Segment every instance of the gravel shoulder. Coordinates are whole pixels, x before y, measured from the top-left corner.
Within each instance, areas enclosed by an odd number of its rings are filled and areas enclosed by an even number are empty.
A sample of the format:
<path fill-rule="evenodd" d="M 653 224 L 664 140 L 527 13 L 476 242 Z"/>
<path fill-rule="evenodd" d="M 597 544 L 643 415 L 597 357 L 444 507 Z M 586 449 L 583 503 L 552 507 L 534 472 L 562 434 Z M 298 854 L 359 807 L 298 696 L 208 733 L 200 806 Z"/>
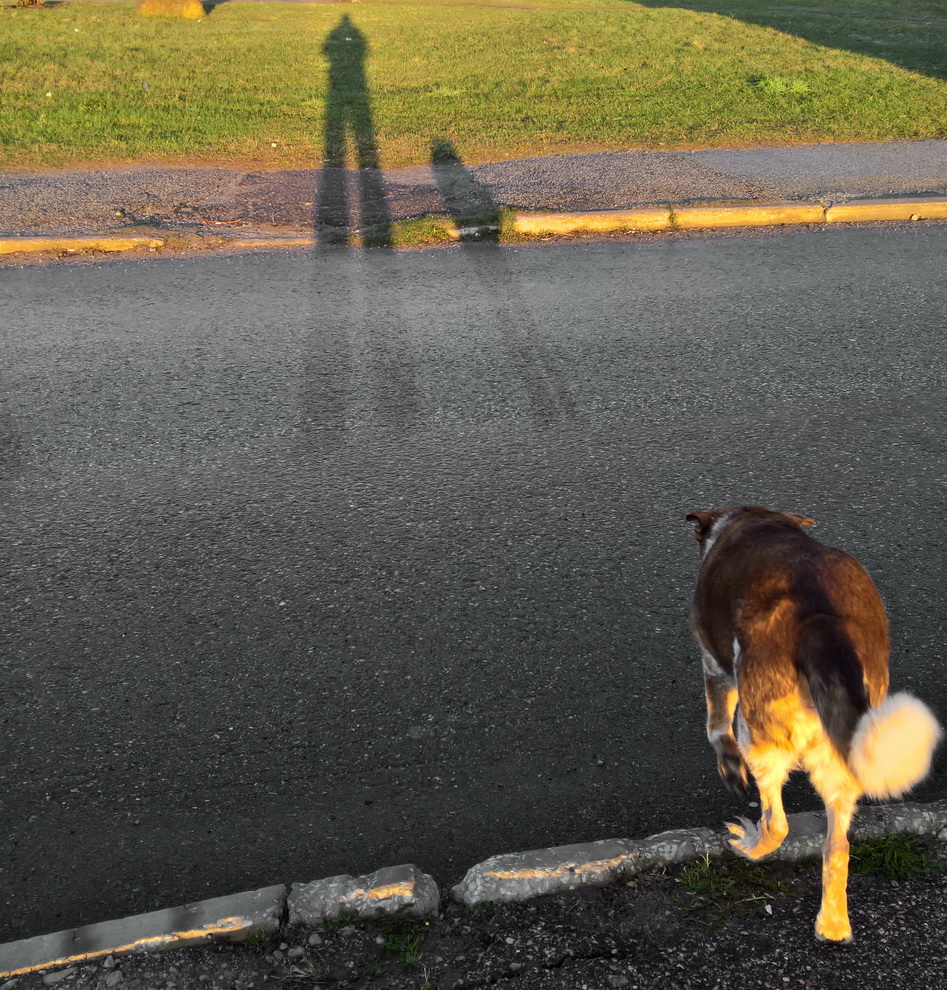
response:
<path fill-rule="evenodd" d="M 759 988 L 810 987 L 868 990 L 896 985 L 922 990 L 942 986 L 947 953 L 943 932 L 947 926 L 947 842 L 926 840 L 934 864 L 926 877 L 896 881 L 873 875 L 852 875 L 848 892 L 856 941 L 846 946 L 818 943 L 811 932 L 821 893 L 819 864 L 776 862 L 751 866 L 725 858 L 710 891 L 680 866 L 666 867 L 609 888 L 586 888 L 522 903 L 487 905 L 472 911 L 445 900 L 438 918 L 351 923 L 344 918 L 318 929 L 285 929 L 274 938 L 247 945 L 217 944 L 150 955 L 133 955 L 48 974 L 35 974 L 4 984 L 4 990 L 27 990 L 53 985 L 79 990 L 121 987 L 130 990 L 245 990 L 282 987 L 378 990 L 453 990 L 500 985 L 524 989 L 597 990 L 603 988 L 706 990 L 736 986 Z"/>

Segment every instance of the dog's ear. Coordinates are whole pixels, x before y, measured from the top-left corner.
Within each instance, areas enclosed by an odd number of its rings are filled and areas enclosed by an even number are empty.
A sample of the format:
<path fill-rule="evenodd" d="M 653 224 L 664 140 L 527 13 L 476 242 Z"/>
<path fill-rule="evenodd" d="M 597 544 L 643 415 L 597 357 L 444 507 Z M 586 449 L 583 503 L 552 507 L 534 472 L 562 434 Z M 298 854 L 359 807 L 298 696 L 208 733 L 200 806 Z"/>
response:
<path fill-rule="evenodd" d="M 726 510 L 711 510 L 709 511 L 699 511 L 691 512 L 686 515 L 686 520 L 695 523 L 695 537 L 699 543 L 702 543 L 708 534 L 715 521 L 721 517 Z"/>
<path fill-rule="evenodd" d="M 794 513 L 783 513 L 785 516 L 797 525 L 801 527 L 806 526 L 812 526 L 815 524 L 813 519 Z"/>

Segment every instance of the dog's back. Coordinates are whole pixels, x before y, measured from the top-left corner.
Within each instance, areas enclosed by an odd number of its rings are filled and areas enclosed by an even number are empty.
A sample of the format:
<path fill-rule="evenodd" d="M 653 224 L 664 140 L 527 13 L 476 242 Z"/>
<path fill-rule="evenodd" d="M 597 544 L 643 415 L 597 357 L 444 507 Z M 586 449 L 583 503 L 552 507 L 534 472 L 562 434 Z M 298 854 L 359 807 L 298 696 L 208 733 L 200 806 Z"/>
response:
<path fill-rule="evenodd" d="M 798 708 L 814 707 L 825 731 L 841 757 L 847 760 L 858 721 L 870 708 L 879 706 L 887 694 L 889 640 L 884 607 L 872 581 L 860 564 L 842 551 L 826 547 L 803 532 L 795 518 L 751 507 L 742 511 L 717 537 L 704 559 L 694 601 L 693 620 L 696 637 L 718 660 L 731 661 L 727 672 L 738 679 L 742 714 L 755 739 L 785 735 L 785 721 L 798 717 Z"/>

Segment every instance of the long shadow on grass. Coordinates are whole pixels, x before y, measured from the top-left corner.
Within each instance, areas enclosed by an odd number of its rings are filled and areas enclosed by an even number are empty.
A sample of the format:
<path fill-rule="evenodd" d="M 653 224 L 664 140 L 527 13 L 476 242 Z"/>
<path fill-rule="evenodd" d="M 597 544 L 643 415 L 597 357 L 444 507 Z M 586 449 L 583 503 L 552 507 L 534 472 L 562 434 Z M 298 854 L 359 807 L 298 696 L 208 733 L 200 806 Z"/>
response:
<path fill-rule="evenodd" d="M 529 418 L 540 424 L 572 421 L 576 414 L 575 402 L 564 381 L 568 368 L 557 362 L 549 344 L 550 334 L 541 327 L 521 295 L 505 249 L 500 242 L 503 218 L 501 208 L 488 187 L 481 183 L 460 159 L 452 143 L 446 139 L 432 142 L 431 162 L 436 184 L 447 209 L 462 232 L 461 246 L 480 283 L 482 294 L 481 306 L 493 308 L 493 321 L 506 347 L 511 368 L 520 380 Z M 464 228 L 476 228 L 484 231 L 475 236 L 463 236 Z"/>
<path fill-rule="evenodd" d="M 375 246 L 391 247 L 391 218 L 385 194 L 365 69 L 368 47 L 365 37 L 345 14 L 337 26 L 327 35 L 323 47 L 329 66 L 324 133 L 324 152 L 319 184 L 316 226 L 319 242 L 349 243 L 354 229 L 360 229 L 365 240 Z M 357 188 L 350 206 L 347 164 L 347 135 L 351 135 L 353 155 L 356 167 Z"/>
<path fill-rule="evenodd" d="M 893 3 L 886 5 L 866 1 L 862 10 L 837 10 L 829 3 L 816 1 L 800 8 L 785 0 L 767 3 L 756 0 L 633 0 L 637 5 L 657 9 L 685 9 L 700 13 L 714 13 L 747 23 L 769 28 L 824 46 L 882 59 L 914 72 L 937 78 L 947 78 L 947 10 L 927 14 L 901 10 Z"/>
<path fill-rule="evenodd" d="M 318 174 L 314 223 L 316 239 L 313 317 L 303 347 L 302 437 L 310 452 L 330 452 L 362 432 L 384 430 L 403 436 L 416 422 L 418 403 L 417 373 L 404 315 L 410 292 L 402 273 L 402 260 L 391 249 L 391 218 L 384 188 L 365 69 L 369 46 L 363 34 L 346 14 L 326 37 L 322 50 L 329 63 L 322 167 Z M 353 249 L 357 237 L 366 249 Z M 346 168 L 351 156 L 357 170 Z"/>

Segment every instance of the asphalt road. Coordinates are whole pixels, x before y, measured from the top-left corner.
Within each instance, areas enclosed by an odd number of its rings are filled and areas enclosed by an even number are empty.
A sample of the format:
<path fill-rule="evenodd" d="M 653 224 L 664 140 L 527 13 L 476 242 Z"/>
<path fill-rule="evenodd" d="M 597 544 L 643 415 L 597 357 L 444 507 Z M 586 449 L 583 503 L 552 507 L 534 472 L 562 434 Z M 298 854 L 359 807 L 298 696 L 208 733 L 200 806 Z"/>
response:
<path fill-rule="evenodd" d="M 446 884 L 494 852 L 712 823 L 744 809 L 720 786 L 704 736 L 701 672 L 686 624 L 698 556 L 684 512 L 752 501 L 813 515 L 818 537 L 856 554 L 875 576 L 892 616 L 892 685 L 913 690 L 946 715 L 943 557 L 947 226 L 913 225 L 501 248 L 490 244 L 427 252 L 344 251 L 68 265 L 0 271 L 4 372 L 0 425 L 3 472 L 0 655 L 0 941 L 244 889 L 416 861 Z M 943 755 L 917 798 L 947 797 Z M 790 811 L 816 806 L 802 783 L 787 795 Z"/>

